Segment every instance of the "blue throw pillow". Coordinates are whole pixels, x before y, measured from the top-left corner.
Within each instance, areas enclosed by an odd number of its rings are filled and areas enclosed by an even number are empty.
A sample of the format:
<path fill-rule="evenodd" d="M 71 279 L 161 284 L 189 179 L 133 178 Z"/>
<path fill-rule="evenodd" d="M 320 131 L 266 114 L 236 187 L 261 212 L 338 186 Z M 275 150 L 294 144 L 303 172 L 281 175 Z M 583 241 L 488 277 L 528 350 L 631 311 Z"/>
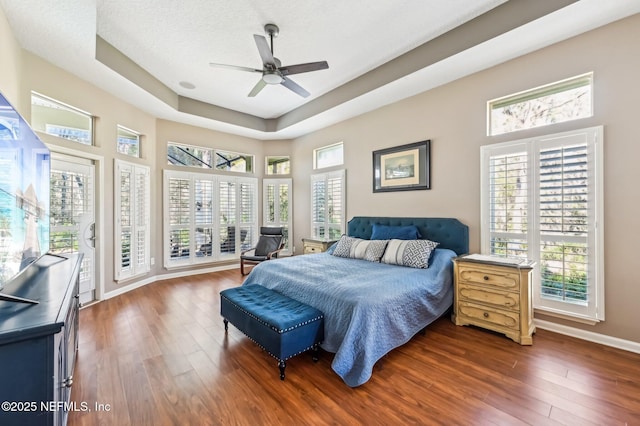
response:
<path fill-rule="evenodd" d="M 371 239 L 374 240 L 388 240 L 392 239 L 411 240 L 419 239 L 421 236 L 416 225 L 392 226 L 377 224 L 373 224 Z"/>

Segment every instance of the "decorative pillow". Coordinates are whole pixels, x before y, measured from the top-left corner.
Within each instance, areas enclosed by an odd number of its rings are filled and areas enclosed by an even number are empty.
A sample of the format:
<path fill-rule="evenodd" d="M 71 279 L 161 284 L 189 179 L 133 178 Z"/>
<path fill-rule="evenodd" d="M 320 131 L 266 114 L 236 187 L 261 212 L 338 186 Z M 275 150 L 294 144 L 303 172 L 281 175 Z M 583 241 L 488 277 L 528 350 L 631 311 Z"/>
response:
<path fill-rule="evenodd" d="M 393 226 L 377 224 L 373 224 L 371 240 L 388 240 L 392 239 L 409 240 L 415 240 L 421 237 L 418 229 L 416 225 Z"/>
<path fill-rule="evenodd" d="M 391 239 L 388 243 L 383 256 L 380 261 L 383 263 L 418 268 L 428 268 L 428 263 L 432 253 L 439 243 L 428 240 L 408 240 Z"/>
<path fill-rule="evenodd" d="M 344 234 L 336 244 L 332 254 L 340 257 L 360 259 L 375 262 L 380 262 L 380 259 L 384 253 L 388 240 L 365 240 L 353 237 L 349 237 Z"/>

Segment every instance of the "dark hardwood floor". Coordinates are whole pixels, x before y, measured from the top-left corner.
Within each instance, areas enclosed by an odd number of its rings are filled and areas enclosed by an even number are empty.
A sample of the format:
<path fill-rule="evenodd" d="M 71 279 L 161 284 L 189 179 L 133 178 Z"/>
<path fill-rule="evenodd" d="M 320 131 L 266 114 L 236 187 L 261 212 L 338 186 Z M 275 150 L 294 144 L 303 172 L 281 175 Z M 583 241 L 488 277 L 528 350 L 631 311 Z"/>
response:
<path fill-rule="evenodd" d="M 78 408 L 70 413 L 69 425 L 312 425 L 339 424 L 396 425 L 400 424 L 531 425 L 565 424 L 574 425 L 640 425 L 640 355 L 610 348 L 539 329 L 532 346 L 521 346 L 500 335 L 469 327 L 457 327 L 443 317 L 403 346 L 392 351 L 376 364 L 371 380 L 357 388 L 349 388 L 331 369 L 332 354 L 322 351 L 319 363 L 312 363 L 309 353 L 288 360 L 286 381 L 279 381 L 277 362 L 232 326 L 226 336 L 219 312 L 219 291 L 242 283 L 238 269 L 158 282 L 80 310 L 79 351 L 71 394 Z"/>

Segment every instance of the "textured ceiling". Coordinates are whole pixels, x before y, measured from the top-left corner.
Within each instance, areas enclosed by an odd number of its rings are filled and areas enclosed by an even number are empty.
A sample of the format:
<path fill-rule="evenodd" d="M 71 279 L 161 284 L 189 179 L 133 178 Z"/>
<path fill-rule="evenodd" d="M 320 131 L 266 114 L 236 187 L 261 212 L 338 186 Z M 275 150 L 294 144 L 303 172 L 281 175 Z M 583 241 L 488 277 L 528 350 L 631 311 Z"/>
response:
<path fill-rule="evenodd" d="M 270 0 L 96 0 L 0 0 L 0 4 L 20 44 L 28 50 L 158 117 L 264 139 L 294 137 L 427 89 L 614 20 L 640 11 L 640 0 L 618 0 L 614 2 L 557 0 L 409 0 L 405 1 L 337 0 L 313 1 Z M 326 60 L 330 69 L 291 76 L 293 80 L 311 92 L 311 97 L 303 98 L 279 85 L 268 86 L 254 98 L 246 96 L 260 78 L 260 74 L 210 67 L 210 61 L 261 69 L 261 62 L 252 34 L 264 35 L 263 26 L 275 22 L 280 28 L 280 35 L 274 40 L 274 54 L 285 65 Z M 138 67 L 138 71 L 117 66 L 125 60 Z M 461 30 L 472 25 L 479 37 Z M 192 83 L 195 89 L 185 89 L 180 82 Z M 436 52 L 449 50 L 446 58 L 438 57 Z M 457 39 L 437 36 L 459 33 Z M 433 61 L 421 60 L 436 51 Z M 431 51 L 424 49 L 431 42 Z"/>

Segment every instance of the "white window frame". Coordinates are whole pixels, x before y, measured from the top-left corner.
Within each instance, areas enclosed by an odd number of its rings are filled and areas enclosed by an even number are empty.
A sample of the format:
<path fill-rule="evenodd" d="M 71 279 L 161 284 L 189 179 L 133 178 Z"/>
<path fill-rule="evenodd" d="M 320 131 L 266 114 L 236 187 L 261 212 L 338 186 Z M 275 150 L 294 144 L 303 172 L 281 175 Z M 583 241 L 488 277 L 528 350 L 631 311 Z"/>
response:
<path fill-rule="evenodd" d="M 212 164 L 213 169 L 220 171 L 226 171 L 240 173 L 253 174 L 255 166 L 255 157 L 254 155 L 225 150 L 219 149 L 214 149 L 214 155 L 213 159 Z M 245 170 L 240 170 L 236 168 L 232 165 L 223 168 L 218 165 L 218 161 L 219 157 L 225 158 L 225 155 L 233 155 L 237 156 L 236 159 L 244 159 Z"/>
<path fill-rule="evenodd" d="M 291 157 L 287 155 L 282 155 L 280 156 L 275 155 L 271 156 L 265 156 L 265 175 L 271 176 L 286 175 L 290 175 L 291 161 Z M 272 159 L 281 160 L 281 162 L 289 162 L 289 173 L 281 173 L 277 171 L 277 167 L 270 167 L 270 160 Z"/>
<path fill-rule="evenodd" d="M 292 212 L 293 201 L 292 182 L 292 178 L 265 178 L 263 181 L 263 220 L 264 226 L 271 227 L 285 227 L 286 237 L 284 250 L 280 253 L 284 255 L 292 254 L 293 250 L 292 241 L 294 241 L 293 237 Z M 283 222 L 281 209 L 280 191 L 280 187 L 287 187 L 288 200 L 286 216 L 287 220 Z M 274 186 L 273 213 L 273 217 L 271 217 L 270 206 L 271 200 L 268 192 L 270 184 Z"/>
<path fill-rule="evenodd" d="M 116 281 L 125 280 L 145 274 L 150 271 L 150 190 L 150 167 L 115 159 L 114 186 L 115 209 L 114 225 L 114 272 Z M 123 244 L 122 235 L 126 232 L 130 233 L 129 266 L 123 266 Z M 122 223 L 122 212 L 128 207 L 122 204 L 127 195 L 130 199 L 127 213 L 130 220 L 130 224 Z M 123 175 L 128 175 L 130 184 L 129 194 L 123 194 L 122 179 Z"/>
<path fill-rule="evenodd" d="M 31 122 L 32 126 L 35 130 L 78 143 L 84 145 L 94 145 L 94 116 L 90 113 L 73 106 L 64 103 L 34 91 L 31 94 L 32 115 Z M 41 122 L 40 117 L 35 118 L 33 105 L 38 104 L 39 102 L 41 107 L 43 103 L 54 105 L 49 109 L 62 111 L 67 114 L 72 114 L 88 121 L 88 129 L 78 128 L 81 124 L 77 118 L 70 120 L 66 120 L 51 122 L 45 117 L 45 123 Z"/>
<path fill-rule="evenodd" d="M 311 201 L 310 217 L 311 221 L 311 237 L 315 238 L 328 240 L 335 239 L 331 237 L 331 229 L 338 230 L 336 237 L 345 233 L 346 225 L 346 173 L 344 169 L 335 171 L 315 174 L 311 175 L 310 187 Z M 338 224 L 330 223 L 329 219 L 329 215 L 325 214 L 324 220 L 321 222 L 315 220 L 315 206 L 319 205 L 327 211 L 329 207 L 326 199 L 324 203 L 319 202 L 314 186 L 315 182 L 324 182 L 326 188 L 328 181 L 338 179 L 340 183 L 340 193 L 341 216 Z M 325 229 L 325 236 L 319 233 L 320 228 Z"/>
<path fill-rule="evenodd" d="M 487 101 L 487 135 L 492 136 L 545 126 L 557 123 L 577 120 L 593 116 L 593 73 L 590 72 L 538 87 Z M 556 114 L 541 114 L 537 117 L 544 117 L 545 121 L 524 123 L 511 129 L 505 129 L 495 124 L 493 118 L 493 111 L 503 108 L 526 103 L 530 112 L 537 106 L 544 105 L 548 110 L 552 109 L 551 100 L 557 101 L 560 105 L 552 105 L 556 110 Z M 575 104 L 568 105 L 562 96 L 570 91 L 585 86 L 588 90 L 588 108 L 584 109 L 580 108 Z"/>
<path fill-rule="evenodd" d="M 141 158 L 141 135 L 140 133 L 128 128 L 121 125 L 117 125 L 117 138 L 116 149 L 118 153 L 132 157 L 137 158 Z M 120 149 L 121 143 L 120 145 L 121 134 L 124 134 L 129 137 L 124 137 L 122 139 L 135 140 L 136 152 L 135 154 L 131 154 L 126 152 L 122 152 Z"/>
<path fill-rule="evenodd" d="M 521 153 L 526 156 L 528 181 L 530 188 L 527 195 L 528 226 L 526 233 L 520 234 L 520 238 L 526 238 L 526 257 L 537 262 L 533 278 L 534 309 L 543 313 L 590 324 L 594 324 L 605 319 L 604 302 L 604 260 L 603 245 L 604 239 L 603 214 L 604 210 L 603 197 L 603 126 L 582 129 L 497 144 L 481 146 L 481 253 L 492 254 L 491 241 L 493 234 L 491 230 L 490 174 L 489 170 L 491 157 L 514 153 Z M 541 255 L 540 243 L 543 237 L 540 229 L 539 200 L 540 182 L 539 163 L 541 150 L 557 147 L 575 145 L 574 141 L 579 141 L 587 147 L 589 201 L 587 241 L 589 262 L 588 267 L 588 300 L 586 305 L 553 300 L 541 297 Z M 506 238 L 518 238 L 518 235 L 513 236 L 505 235 Z M 569 242 L 573 237 L 569 236 L 565 237 Z"/>
<path fill-rule="evenodd" d="M 192 145 L 169 141 L 167 144 L 167 164 L 178 167 L 184 167 L 192 169 L 213 169 L 213 164 L 214 153 L 212 148 L 205 147 Z M 198 166 L 187 164 L 172 163 L 169 158 L 169 148 L 172 146 L 182 150 L 195 149 L 200 150 L 204 153 L 208 154 L 208 158 L 200 158 L 193 156 L 202 164 Z M 207 160 L 209 161 L 207 164 Z"/>
<path fill-rule="evenodd" d="M 164 170 L 163 187 L 163 211 L 164 221 L 163 234 L 164 238 L 163 251 L 164 267 L 168 269 L 215 262 L 219 261 L 239 259 L 243 247 L 239 239 L 243 229 L 248 231 L 246 246 L 253 246 L 257 240 L 258 232 L 257 216 L 258 208 L 258 180 L 254 177 L 244 177 L 172 170 Z M 220 185 L 227 182 L 235 185 L 234 215 L 235 235 L 235 244 L 233 253 L 223 253 L 220 249 L 220 233 L 223 225 L 220 220 L 221 209 L 220 200 Z M 188 223 L 184 224 L 171 225 L 170 218 L 169 188 L 171 179 L 187 180 L 189 184 L 189 218 Z M 195 208 L 191 208 L 196 204 L 195 185 L 195 180 L 202 181 L 207 181 L 211 183 L 212 217 L 211 222 L 206 224 L 196 223 L 195 216 Z M 189 255 L 171 258 L 171 245 L 170 236 L 172 230 L 185 230 L 189 236 Z M 204 227 L 212 228 L 212 237 L 210 254 L 203 256 L 198 256 L 198 249 L 196 239 L 196 229 Z M 250 211 L 244 210 L 242 185 L 250 189 L 249 199 Z M 244 202 L 248 202 L 245 197 Z"/>
<path fill-rule="evenodd" d="M 343 142 L 339 142 L 333 144 L 317 148 L 313 150 L 313 169 L 319 169 L 340 166 L 344 164 L 344 146 Z M 324 152 L 330 152 L 339 149 L 340 149 L 341 156 L 337 160 L 328 162 L 321 159 L 321 154 Z"/>

